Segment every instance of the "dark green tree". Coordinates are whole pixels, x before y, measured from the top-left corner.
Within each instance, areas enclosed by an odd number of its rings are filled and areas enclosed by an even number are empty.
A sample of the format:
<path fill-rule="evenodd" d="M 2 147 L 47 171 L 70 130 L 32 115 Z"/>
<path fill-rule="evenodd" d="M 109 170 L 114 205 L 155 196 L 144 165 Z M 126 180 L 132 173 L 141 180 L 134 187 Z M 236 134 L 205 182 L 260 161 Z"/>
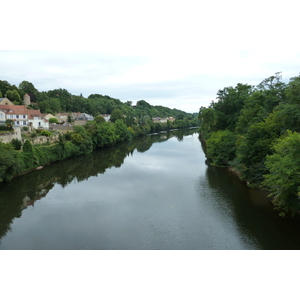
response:
<path fill-rule="evenodd" d="M 16 150 L 20 150 L 22 146 L 22 142 L 18 139 L 12 139 L 10 143 L 14 148 Z"/>
<path fill-rule="evenodd" d="M 113 123 L 117 121 L 115 120 L 124 120 L 124 117 L 122 111 L 120 109 L 117 109 L 113 110 L 112 114 L 111 112 L 110 121 Z"/>
<path fill-rule="evenodd" d="M 39 92 L 38 91 L 32 83 L 27 81 L 23 81 L 19 84 L 19 88 L 23 93 L 27 94 L 26 93 L 30 96 L 32 102 L 38 102 L 38 96 Z"/>

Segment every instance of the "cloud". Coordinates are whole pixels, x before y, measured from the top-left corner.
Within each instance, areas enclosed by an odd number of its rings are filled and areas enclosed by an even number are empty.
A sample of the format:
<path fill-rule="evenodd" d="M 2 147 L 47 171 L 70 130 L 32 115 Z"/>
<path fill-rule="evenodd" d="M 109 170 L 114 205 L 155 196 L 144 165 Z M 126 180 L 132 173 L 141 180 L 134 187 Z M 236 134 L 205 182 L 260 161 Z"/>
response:
<path fill-rule="evenodd" d="M 69 3 L 55 1 L 45 9 L 37 11 L 34 15 L 16 14 L 14 20 L 20 19 L 20 23 L 10 21 L 7 15 L 3 16 L 3 23 L 11 24 L 10 30 L 2 32 L 2 39 L 8 49 L 29 49 L 29 51 L 0 51 L 0 65 L 2 80 L 7 80 L 12 84 L 18 84 L 24 80 L 30 81 L 40 90 L 48 90 L 60 87 L 65 88 L 75 95 L 81 93 L 85 96 L 94 93 L 106 94 L 124 101 L 143 99 L 154 105 L 172 106 L 190 112 L 197 112 L 200 106 L 207 106 L 216 96 L 217 91 L 227 86 L 234 86 L 238 83 L 258 84 L 264 79 L 281 70 L 285 81 L 299 73 L 300 54 L 297 37 L 298 20 L 297 9 L 293 1 L 286 0 L 284 4 L 278 1 L 254 0 L 250 3 L 244 3 L 231 0 L 227 1 L 197 1 L 193 0 L 177 1 L 155 0 L 151 1 L 120 1 L 116 0 L 95 2 L 87 0 L 84 5 L 74 2 L 70 8 Z M 19 10 L 25 12 L 32 4 L 30 0 L 26 3 L 20 2 Z M 12 3 L 6 3 L 5 11 L 11 9 Z"/>

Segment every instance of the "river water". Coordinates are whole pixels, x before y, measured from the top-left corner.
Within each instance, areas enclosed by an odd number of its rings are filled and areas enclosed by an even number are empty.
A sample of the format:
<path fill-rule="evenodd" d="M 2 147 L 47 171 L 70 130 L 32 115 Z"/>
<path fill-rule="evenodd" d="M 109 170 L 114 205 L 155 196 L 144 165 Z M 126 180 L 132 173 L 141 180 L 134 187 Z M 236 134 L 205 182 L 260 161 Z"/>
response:
<path fill-rule="evenodd" d="M 249 188 L 234 175 L 225 169 L 210 167 L 205 164 L 205 158 L 198 135 L 195 131 L 175 131 L 148 136 L 133 142 L 123 143 L 110 148 L 97 151 L 90 155 L 60 162 L 14 179 L 9 183 L 0 183 L 0 249 L 119 249 L 196 249 L 218 250 L 233 249 L 300 249 L 300 221 L 295 219 L 279 217 L 264 193 Z"/>

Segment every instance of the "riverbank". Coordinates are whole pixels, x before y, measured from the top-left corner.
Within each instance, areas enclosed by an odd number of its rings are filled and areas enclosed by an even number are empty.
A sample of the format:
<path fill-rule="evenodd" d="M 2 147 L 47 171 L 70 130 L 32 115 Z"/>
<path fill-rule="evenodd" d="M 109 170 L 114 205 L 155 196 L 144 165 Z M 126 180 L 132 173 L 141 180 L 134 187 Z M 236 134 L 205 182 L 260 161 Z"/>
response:
<path fill-rule="evenodd" d="M 151 132 L 151 127 L 147 125 L 127 127 L 122 120 L 118 120 L 114 123 L 110 122 L 104 122 L 98 123 L 94 122 L 89 122 L 84 126 L 77 125 L 72 132 L 67 132 L 63 134 L 59 134 L 57 142 L 53 144 L 47 145 L 36 144 L 34 145 L 28 140 L 25 141 L 22 151 L 15 150 L 11 144 L 6 144 L 0 143 L 0 166 L 2 165 L 0 172 L 0 182 L 7 182 L 14 178 L 35 170 L 43 166 L 70 158 L 90 154 L 97 149 L 102 148 L 109 147 L 116 144 L 144 136 Z M 168 128 L 171 130 L 176 128 Z"/>

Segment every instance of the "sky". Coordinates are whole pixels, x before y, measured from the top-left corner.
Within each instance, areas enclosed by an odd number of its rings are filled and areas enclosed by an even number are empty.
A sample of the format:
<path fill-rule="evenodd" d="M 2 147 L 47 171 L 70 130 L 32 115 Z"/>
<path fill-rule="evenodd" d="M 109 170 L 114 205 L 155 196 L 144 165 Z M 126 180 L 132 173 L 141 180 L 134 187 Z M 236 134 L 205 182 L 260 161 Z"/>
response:
<path fill-rule="evenodd" d="M 12 0 L 4 4 L 3 11 L 12 12 L 4 14 L 1 18 L 2 23 L 0 61 L 0 80 L 6 80 L 11 84 L 17 85 L 24 80 L 31 82 L 40 92 L 58 88 L 65 88 L 72 94 L 86 97 L 94 93 L 108 95 L 124 102 L 144 100 L 153 105 L 161 105 L 190 112 L 198 112 L 201 106 L 207 107 L 216 97 L 218 90 L 241 83 L 255 85 L 278 72 L 282 72 L 283 81 L 288 82 L 291 77 L 298 76 L 300 71 L 300 49 L 298 29 L 298 5 L 296 1 L 276 1 L 256 0 L 250 1 L 197 1 L 193 0 L 175 1 L 155 0 L 147 1 L 137 0 L 83 1 L 58 1 L 44 2 Z"/>

